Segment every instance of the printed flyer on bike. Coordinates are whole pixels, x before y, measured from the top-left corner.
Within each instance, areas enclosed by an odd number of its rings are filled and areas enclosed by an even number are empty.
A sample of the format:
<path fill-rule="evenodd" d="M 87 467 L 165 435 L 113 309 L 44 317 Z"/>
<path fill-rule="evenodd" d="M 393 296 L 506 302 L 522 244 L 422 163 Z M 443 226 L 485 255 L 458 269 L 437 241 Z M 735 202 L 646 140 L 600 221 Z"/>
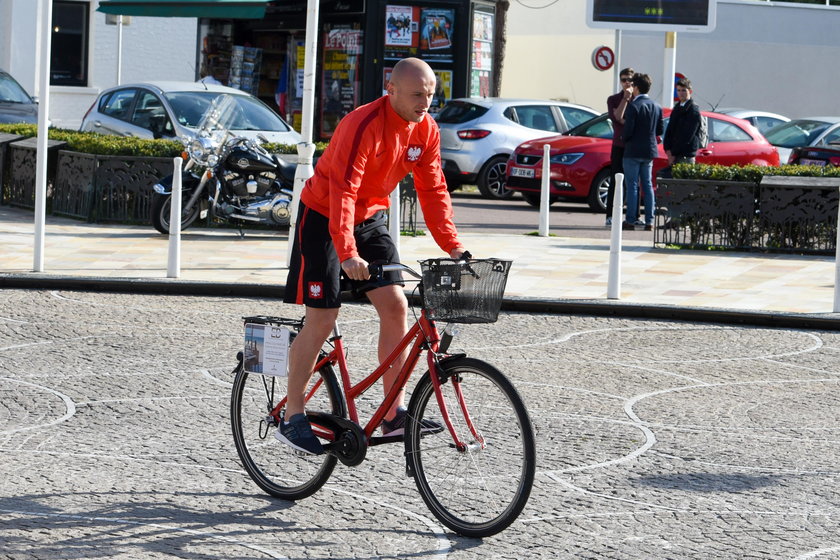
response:
<path fill-rule="evenodd" d="M 286 328 L 270 325 L 247 323 L 245 327 L 245 333 L 243 359 L 243 365 L 246 372 L 282 377 L 286 377 L 288 373 L 288 353 L 290 337 L 290 331 Z"/>

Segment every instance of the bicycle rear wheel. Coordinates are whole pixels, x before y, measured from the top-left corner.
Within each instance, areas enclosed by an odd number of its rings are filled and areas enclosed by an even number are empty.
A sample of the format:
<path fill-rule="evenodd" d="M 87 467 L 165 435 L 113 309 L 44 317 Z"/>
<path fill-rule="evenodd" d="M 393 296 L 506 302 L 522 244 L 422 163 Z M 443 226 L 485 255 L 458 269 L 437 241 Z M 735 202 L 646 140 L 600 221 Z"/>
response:
<path fill-rule="evenodd" d="M 460 358 L 443 361 L 441 365 L 444 375 L 441 390 L 450 419 L 465 448 L 458 450 L 448 429 L 432 434 L 421 434 L 421 422 L 428 419 L 442 424 L 443 417 L 428 371 L 420 380 L 410 402 L 405 444 L 408 463 L 422 498 L 436 518 L 458 534 L 471 537 L 482 537 L 496 534 L 510 525 L 522 511 L 529 497 L 534 480 L 536 459 L 535 442 L 532 426 L 522 399 L 508 379 L 493 366 L 476 359 Z M 463 394 L 463 400 L 458 399 L 457 388 Z"/>
<path fill-rule="evenodd" d="M 285 379 L 246 372 L 240 363 L 234 381 L 231 399 L 231 421 L 235 445 L 244 468 L 257 485 L 270 495 L 289 500 L 297 500 L 310 496 L 323 486 L 331 475 L 337 460 L 334 455 L 326 454 L 316 456 L 299 454 L 290 447 L 276 440 L 274 436 L 278 423 L 268 414 L 285 395 L 286 389 Z M 339 385 L 332 368 L 326 365 L 313 375 L 309 389 L 320 380 L 322 384 L 307 403 L 307 410 L 328 412 L 343 417 L 345 408 Z"/>

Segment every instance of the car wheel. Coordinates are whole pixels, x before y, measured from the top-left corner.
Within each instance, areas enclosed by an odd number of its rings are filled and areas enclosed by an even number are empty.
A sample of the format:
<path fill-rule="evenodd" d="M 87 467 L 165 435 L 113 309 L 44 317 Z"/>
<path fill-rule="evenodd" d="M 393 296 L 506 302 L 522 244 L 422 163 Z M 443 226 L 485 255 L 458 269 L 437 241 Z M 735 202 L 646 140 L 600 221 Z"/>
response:
<path fill-rule="evenodd" d="M 592 211 L 602 213 L 606 210 L 606 206 L 611 175 L 609 168 L 605 168 L 597 174 L 591 185 L 587 201 L 589 206 Z"/>
<path fill-rule="evenodd" d="M 521 194 L 528 204 L 534 207 L 539 208 L 540 206 L 541 192 L 528 192 L 522 191 Z M 558 198 L 549 196 L 548 202 L 549 206 L 555 202 Z"/>
<path fill-rule="evenodd" d="M 506 188 L 505 178 L 506 164 L 508 157 L 503 155 L 491 158 L 484 167 L 478 176 L 477 183 L 478 189 L 485 198 L 504 200 L 510 199 L 513 196 L 514 192 Z"/>

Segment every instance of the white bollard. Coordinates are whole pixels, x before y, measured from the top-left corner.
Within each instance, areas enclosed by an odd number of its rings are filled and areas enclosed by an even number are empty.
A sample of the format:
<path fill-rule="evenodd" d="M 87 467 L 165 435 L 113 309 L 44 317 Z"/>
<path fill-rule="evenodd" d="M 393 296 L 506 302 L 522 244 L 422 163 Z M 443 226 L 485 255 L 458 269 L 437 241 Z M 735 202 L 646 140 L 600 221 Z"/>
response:
<path fill-rule="evenodd" d="M 181 222 L 182 196 L 182 172 L 181 172 L 183 161 L 179 156 L 174 159 L 174 165 L 171 195 L 171 201 L 169 229 L 169 248 L 167 272 L 167 278 L 178 278 L 180 275 L 180 244 Z"/>
<path fill-rule="evenodd" d="M 541 183 L 539 230 L 539 236 L 544 237 L 549 236 L 549 195 L 550 173 L 550 146 L 545 143 L 543 151 L 542 178 Z"/>
<path fill-rule="evenodd" d="M 614 197 L 612 213 L 610 252 L 607 297 L 609 299 L 620 299 L 621 275 L 621 256 L 623 197 L 624 187 L 624 173 L 617 173 L 615 176 Z"/>
<path fill-rule="evenodd" d="M 285 256 L 286 268 L 290 267 L 294 238 L 295 240 L 296 221 L 298 213 L 300 194 L 306 182 L 314 173 L 313 163 L 313 158 L 315 150 L 315 144 L 308 142 L 302 142 L 298 144 L 298 160 L 293 183 L 293 195 L 290 208 L 290 225 L 288 233 L 287 251 Z"/>
<path fill-rule="evenodd" d="M 834 299 L 833 312 L 837 313 L 840 312 L 840 206 L 838 210 L 837 235 L 836 239 L 835 260 L 835 280 Z"/>

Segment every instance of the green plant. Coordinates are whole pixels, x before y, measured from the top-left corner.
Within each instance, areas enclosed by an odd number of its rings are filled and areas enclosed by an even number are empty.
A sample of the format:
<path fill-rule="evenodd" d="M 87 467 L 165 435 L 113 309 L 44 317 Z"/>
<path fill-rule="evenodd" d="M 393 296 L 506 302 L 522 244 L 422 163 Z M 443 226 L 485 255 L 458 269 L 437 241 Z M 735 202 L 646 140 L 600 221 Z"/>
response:
<path fill-rule="evenodd" d="M 49 139 L 67 142 L 67 150 L 99 155 L 163 157 L 174 157 L 183 152 L 183 146 L 180 141 L 169 139 L 143 139 L 54 128 L 50 128 L 49 133 Z M 28 138 L 37 136 L 37 125 L 27 124 L 0 124 L 0 133 L 14 134 Z M 298 146 L 270 143 L 264 145 L 269 152 L 280 154 L 296 154 Z M 328 144 L 324 142 L 317 142 L 316 146 L 315 155 L 320 156 Z"/>
<path fill-rule="evenodd" d="M 263 145 L 269 152 L 277 154 L 298 154 L 298 149 L 296 144 L 287 144 L 267 143 Z M 322 155 L 328 144 L 327 142 L 315 142 L 315 157 Z"/>
<path fill-rule="evenodd" d="M 671 168 L 674 179 L 698 179 L 707 180 L 752 182 L 758 184 L 764 175 L 782 176 L 827 177 L 840 177 L 840 168 L 834 167 L 805 166 L 799 165 L 786 165 L 774 167 L 752 165 L 740 166 L 730 166 L 699 164 L 681 164 L 676 164 Z"/>

